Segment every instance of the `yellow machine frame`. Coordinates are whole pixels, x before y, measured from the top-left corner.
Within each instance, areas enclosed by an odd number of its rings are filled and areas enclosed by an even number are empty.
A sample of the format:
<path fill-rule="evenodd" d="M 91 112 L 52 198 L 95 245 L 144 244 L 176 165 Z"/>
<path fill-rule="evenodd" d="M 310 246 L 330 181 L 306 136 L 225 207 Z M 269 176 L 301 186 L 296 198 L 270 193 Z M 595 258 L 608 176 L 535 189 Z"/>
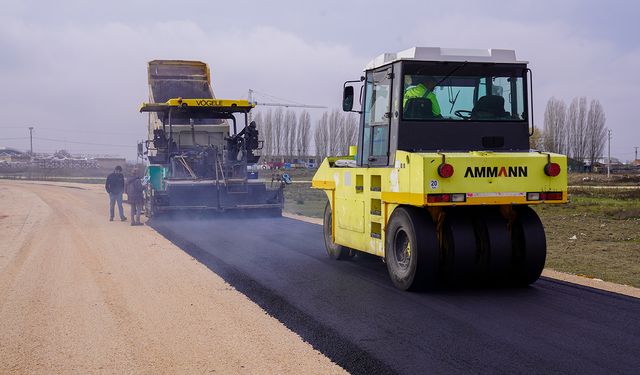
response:
<path fill-rule="evenodd" d="M 534 152 L 495 153 L 486 151 L 431 153 L 411 153 L 397 150 L 395 167 L 373 168 L 359 167 L 353 168 L 332 166 L 335 161 L 349 157 L 325 159 L 312 181 L 312 187 L 325 191 L 333 209 L 332 236 L 335 243 L 380 256 L 384 256 L 385 231 L 390 217 L 396 207 L 402 205 L 427 208 L 437 222 L 441 207 L 501 205 L 508 207 L 512 205 L 528 205 L 545 203 L 556 204 L 567 202 L 567 156 L 552 153 Z M 429 202 L 428 197 L 432 194 L 464 194 L 464 202 Z M 527 193 L 541 193 L 560 192 L 563 197 L 558 200 L 527 200 Z M 437 168 L 444 161 L 454 167 L 454 174 L 448 178 L 438 176 Z M 553 178 L 544 174 L 544 166 L 550 162 L 560 164 L 561 173 Z M 477 177 L 483 170 L 485 177 Z M 467 173 L 467 168 L 471 168 L 471 172 Z"/>
<path fill-rule="evenodd" d="M 255 104 L 245 100 L 223 99 L 208 99 L 204 98 L 200 99 L 191 99 L 173 98 L 163 103 L 143 103 L 140 108 L 140 112 L 160 112 L 171 109 L 186 108 L 209 109 L 213 111 L 228 112 L 245 112 L 249 111 L 255 107 Z"/>

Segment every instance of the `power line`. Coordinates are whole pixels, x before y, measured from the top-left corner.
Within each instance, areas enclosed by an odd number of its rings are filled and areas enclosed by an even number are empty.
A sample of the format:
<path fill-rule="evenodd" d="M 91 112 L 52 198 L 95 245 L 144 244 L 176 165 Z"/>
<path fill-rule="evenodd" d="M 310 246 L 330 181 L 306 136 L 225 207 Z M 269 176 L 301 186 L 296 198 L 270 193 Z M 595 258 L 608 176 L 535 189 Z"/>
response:
<path fill-rule="evenodd" d="M 17 140 L 28 139 L 29 137 L 24 136 L 26 137 L 21 137 L 5 138 L 0 138 L 0 140 Z"/>
<path fill-rule="evenodd" d="M 98 131 L 81 129 L 61 128 L 40 128 L 37 130 L 41 132 L 44 131 L 71 131 L 79 133 L 97 134 L 112 135 L 139 135 L 144 132 L 118 132 Z"/>
<path fill-rule="evenodd" d="M 99 146 L 118 147 L 131 148 L 135 148 L 138 146 L 136 145 L 124 145 L 108 144 L 96 143 L 88 142 L 72 141 L 61 139 L 57 139 L 38 137 L 34 137 L 34 139 L 47 141 L 64 143 L 79 144 L 86 145 Z"/>
<path fill-rule="evenodd" d="M 282 98 L 265 93 L 259 91 L 253 90 L 252 91 L 252 92 L 280 101 L 289 102 L 293 104 L 300 105 L 305 105 L 302 103 L 291 100 Z"/>
<path fill-rule="evenodd" d="M 120 135 L 138 135 L 142 132 L 128 131 L 103 131 L 89 130 L 80 128 L 78 129 L 70 128 L 48 127 L 38 127 L 37 131 L 40 132 L 55 131 L 53 132 L 60 131 L 71 131 L 81 133 L 97 134 Z M 1 125 L 0 127 L 6 129 L 24 129 L 24 126 L 7 126 Z"/>

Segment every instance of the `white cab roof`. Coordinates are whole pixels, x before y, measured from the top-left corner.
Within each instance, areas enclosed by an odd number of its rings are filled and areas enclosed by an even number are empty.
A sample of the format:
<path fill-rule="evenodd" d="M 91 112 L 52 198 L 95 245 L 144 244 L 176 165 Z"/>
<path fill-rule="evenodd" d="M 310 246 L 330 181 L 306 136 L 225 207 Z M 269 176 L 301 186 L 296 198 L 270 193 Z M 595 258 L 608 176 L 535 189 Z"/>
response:
<path fill-rule="evenodd" d="M 526 61 L 518 61 L 514 50 L 496 49 L 464 49 L 431 47 L 414 47 L 397 53 L 385 53 L 378 56 L 372 60 L 365 66 L 365 70 L 373 69 L 390 63 L 396 61 L 402 60 L 433 61 L 438 62 L 443 61 L 462 62 L 466 61 L 471 62 L 506 63 L 519 63 L 526 64 Z"/>

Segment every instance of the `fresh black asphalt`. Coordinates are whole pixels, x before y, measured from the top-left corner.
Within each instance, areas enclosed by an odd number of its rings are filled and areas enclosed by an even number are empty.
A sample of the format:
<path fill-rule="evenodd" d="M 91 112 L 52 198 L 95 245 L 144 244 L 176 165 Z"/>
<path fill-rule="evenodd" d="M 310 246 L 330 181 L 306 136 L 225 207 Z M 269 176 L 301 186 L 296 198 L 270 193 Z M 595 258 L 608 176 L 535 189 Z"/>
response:
<path fill-rule="evenodd" d="M 424 293 L 401 292 L 392 286 L 383 263 L 374 257 L 357 257 L 349 261 L 335 261 L 326 257 L 321 226 L 285 218 L 238 218 L 194 219 L 160 218 L 152 221 L 152 227 L 216 273 L 324 354 L 350 372 L 355 374 L 498 373 L 640 374 L 640 299 L 615 294 L 545 278 L 526 288 L 475 287 Z"/>

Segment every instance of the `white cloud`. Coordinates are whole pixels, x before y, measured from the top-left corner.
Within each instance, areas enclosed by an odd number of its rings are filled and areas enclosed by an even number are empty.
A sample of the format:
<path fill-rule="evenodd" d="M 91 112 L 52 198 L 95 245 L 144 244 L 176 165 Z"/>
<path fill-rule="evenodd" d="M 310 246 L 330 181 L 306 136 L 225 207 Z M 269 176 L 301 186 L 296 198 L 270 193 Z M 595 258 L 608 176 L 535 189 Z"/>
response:
<path fill-rule="evenodd" d="M 56 133 L 46 128 L 69 128 L 77 130 L 63 134 L 67 139 L 116 144 L 133 144 L 145 135 L 145 117 L 137 112 L 138 105 L 147 98 L 146 62 L 153 59 L 197 59 L 209 63 L 212 70 L 214 89 L 219 97 L 242 97 L 251 88 L 300 102 L 339 107 L 342 81 L 357 78 L 366 62 L 382 52 L 394 52 L 394 46 L 409 47 L 415 45 L 472 48 L 515 48 L 519 58 L 529 60 L 534 71 L 537 124 L 542 127 L 542 115 L 547 98 L 555 96 L 569 102 L 575 95 L 599 99 L 605 108 L 608 126 L 614 130 L 614 149 L 624 160 L 632 157 L 633 146 L 638 146 L 633 111 L 640 84 L 640 52 L 637 42 L 623 48 L 619 40 L 599 38 L 585 32 L 597 30 L 569 19 L 576 11 L 585 9 L 582 2 L 555 4 L 552 13 L 537 2 L 519 1 L 504 5 L 501 12 L 490 13 L 486 10 L 498 8 L 498 4 L 458 3 L 430 13 L 426 3 L 414 4 L 415 11 L 401 19 L 391 17 L 382 23 L 379 12 L 382 6 L 342 4 L 349 14 L 361 8 L 358 19 L 349 23 L 323 8 L 334 9 L 333 4 L 323 5 L 312 11 L 297 3 L 295 17 L 267 13 L 271 6 L 257 7 L 263 14 L 247 13 L 247 20 L 239 16 L 237 26 L 225 18 L 223 23 L 207 15 L 216 14 L 217 6 L 202 1 L 203 14 L 167 14 L 150 1 L 131 3 L 131 9 L 123 3 L 88 5 L 81 1 L 44 4 L 16 2 L 3 3 L 3 13 L 0 17 L 0 108 L 3 114 L 0 126 L 36 126 L 36 134 L 53 138 Z M 3 137 L 23 136 L 27 130 L 5 128 Z M 103 134 L 97 132 L 122 133 L 121 137 Z M 6 145 L 27 147 L 25 142 Z M 102 147 L 98 152 L 111 151 Z M 342 42 L 322 42 L 329 39 Z"/>
<path fill-rule="evenodd" d="M 613 130 L 612 152 L 624 159 L 631 159 L 633 147 L 640 143 L 634 123 L 630 123 L 631 109 L 635 107 L 640 86 L 640 74 L 637 68 L 640 64 L 640 49 L 620 50 L 610 41 L 582 35 L 566 24 L 558 21 L 541 23 L 531 23 L 486 17 L 451 16 L 437 19 L 430 23 L 427 34 L 420 25 L 416 25 L 413 36 L 417 44 L 469 48 L 496 48 L 515 49 L 519 59 L 530 61 L 534 76 L 535 117 L 537 126 L 542 127 L 543 112 L 548 99 L 553 96 L 565 100 L 568 104 L 574 97 L 581 96 L 600 100 L 606 112 L 607 126 Z M 457 33 L 451 30 L 464 30 Z"/>
<path fill-rule="evenodd" d="M 96 142 L 87 132 L 130 133 L 122 137 L 100 134 L 101 143 L 135 145 L 135 141 L 145 136 L 146 117 L 137 112 L 137 106 L 147 99 L 146 62 L 153 59 L 197 59 L 209 63 L 212 71 L 214 89 L 218 97 L 246 97 L 249 87 L 298 102 L 316 103 L 338 106 L 342 81 L 360 73 L 363 59 L 355 57 L 346 46 L 316 43 L 312 44 L 296 36 L 271 27 L 257 27 L 241 32 L 207 33 L 195 23 L 188 21 L 161 22 L 138 26 L 115 23 L 99 24 L 89 28 L 69 25 L 46 29 L 14 20 L 0 25 L 0 41 L 12 40 L 8 53 L 14 56 L 14 62 L 5 65 L 0 72 L 0 79 L 11 89 L 0 93 L 0 109 L 7 115 L 2 121 L 13 124 L 35 124 L 36 132 L 54 138 L 48 128 L 78 129 L 83 132 L 66 132 L 65 139 Z M 96 146 L 97 152 L 120 151 Z M 134 157 L 133 151 L 129 150 L 127 156 Z M 49 148 L 62 147 L 52 143 Z"/>

